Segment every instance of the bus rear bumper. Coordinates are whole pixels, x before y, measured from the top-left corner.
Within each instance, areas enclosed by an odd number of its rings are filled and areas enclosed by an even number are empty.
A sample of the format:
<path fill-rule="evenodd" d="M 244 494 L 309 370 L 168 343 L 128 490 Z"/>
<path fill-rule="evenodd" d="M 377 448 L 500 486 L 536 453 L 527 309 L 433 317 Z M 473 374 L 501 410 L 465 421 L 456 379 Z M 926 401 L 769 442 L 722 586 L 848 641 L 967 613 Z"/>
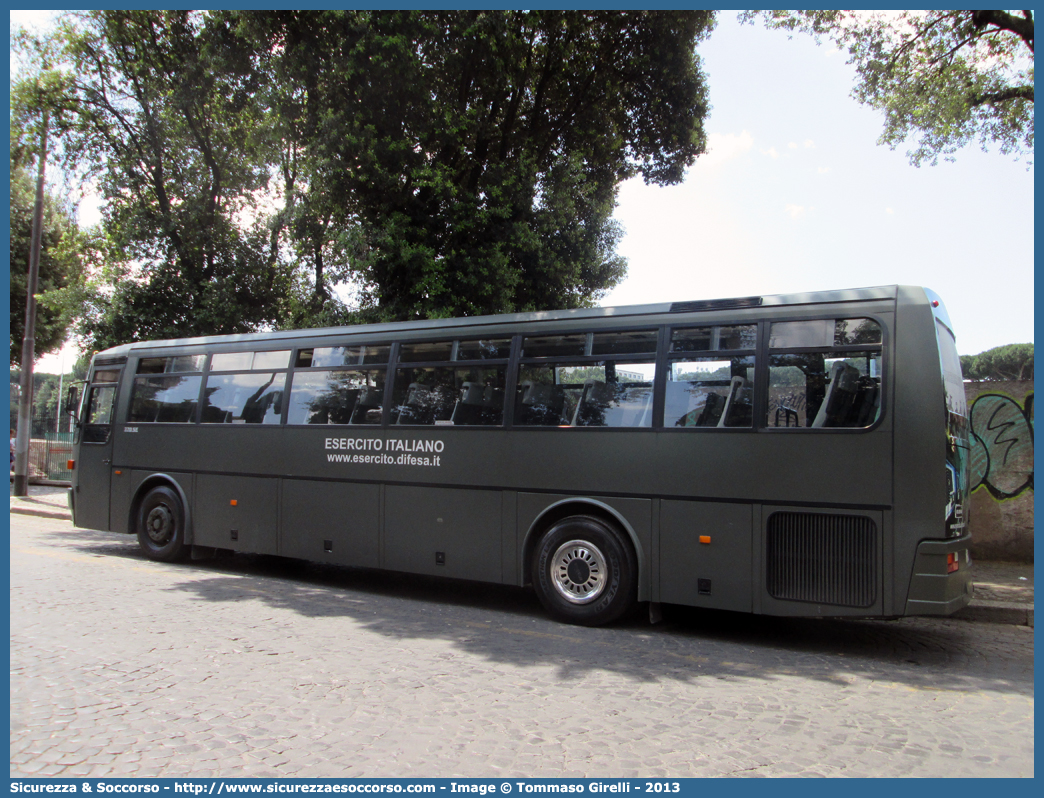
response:
<path fill-rule="evenodd" d="M 970 552 L 970 537 L 964 537 L 947 541 L 922 541 L 918 547 L 905 611 L 905 615 L 949 615 L 969 604 L 973 593 Z"/>

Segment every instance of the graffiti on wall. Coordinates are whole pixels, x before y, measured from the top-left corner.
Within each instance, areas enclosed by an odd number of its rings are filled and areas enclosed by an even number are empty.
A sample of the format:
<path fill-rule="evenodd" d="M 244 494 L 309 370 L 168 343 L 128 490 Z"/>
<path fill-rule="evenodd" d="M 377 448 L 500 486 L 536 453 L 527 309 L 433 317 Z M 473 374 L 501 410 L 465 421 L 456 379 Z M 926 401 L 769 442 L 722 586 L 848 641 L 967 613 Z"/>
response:
<path fill-rule="evenodd" d="M 971 487 L 973 491 L 983 487 L 997 500 L 1011 499 L 1033 488 L 1033 393 L 1028 394 L 1021 406 L 1013 399 L 1004 394 L 980 394 L 972 404 L 969 412 L 972 437 L 971 464 Z"/>

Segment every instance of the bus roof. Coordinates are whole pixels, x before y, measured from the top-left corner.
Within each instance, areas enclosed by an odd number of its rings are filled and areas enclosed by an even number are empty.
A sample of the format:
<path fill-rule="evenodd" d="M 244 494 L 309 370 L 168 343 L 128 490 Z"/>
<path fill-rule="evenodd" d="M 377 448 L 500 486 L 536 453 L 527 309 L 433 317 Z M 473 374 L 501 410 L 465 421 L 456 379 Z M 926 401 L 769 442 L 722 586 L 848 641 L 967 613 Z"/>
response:
<path fill-rule="evenodd" d="M 108 357 L 125 355 L 137 349 L 150 348 L 166 348 L 213 344 L 254 343 L 362 333 L 379 336 L 405 332 L 429 330 L 444 330 L 448 333 L 473 327 L 501 327 L 510 328 L 532 322 L 541 322 L 636 317 L 741 309 L 894 300 L 898 294 L 900 286 L 892 286 L 720 299 L 515 313 L 508 314 L 367 324 L 361 325 L 209 336 L 136 342 L 117 346 L 96 354 Z"/>

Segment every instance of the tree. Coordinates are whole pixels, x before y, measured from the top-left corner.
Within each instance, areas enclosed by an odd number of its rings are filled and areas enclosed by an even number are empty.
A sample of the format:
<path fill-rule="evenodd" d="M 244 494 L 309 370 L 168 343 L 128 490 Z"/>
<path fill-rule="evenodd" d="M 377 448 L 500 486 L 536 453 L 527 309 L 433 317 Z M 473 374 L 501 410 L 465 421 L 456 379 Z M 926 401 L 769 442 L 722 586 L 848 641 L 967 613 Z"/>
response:
<path fill-rule="evenodd" d="M 885 113 L 885 127 L 879 142 L 893 149 L 913 138 L 916 146 L 908 154 L 913 165 L 936 164 L 940 155 L 950 161 L 957 150 L 976 140 L 984 151 L 995 144 L 1001 153 L 1032 160 L 1034 125 L 1034 20 L 1032 11 L 935 10 L 894 12 L 818 11 L 747 11 L 740 17 L 749 22 L 760 15 L 769 27 L 813 34 L 818 41 L 827 38 L 847 53 L 858 74 L 853 96 L 862 103 Z"/>
<path fill-rule="evenodd" d="M 58 410 L 59 398 L 61 401 L 63 414 L 72 408 L 65 406 L 66 392 L 70 386 L 85 378 L 88 365 L 86 360 L 77 364 L 63 376 L 34 372 L 33 377 L 33 395 L 32 424 L 33 434 L 40 434 L 45 431 L 54 431 L 54 421 Z M 12 368 L 10 372 L 10 392 L 11 396 L 10 419 L 10 429 L 15 429 L 17 424 L 17 400 L 21 375 L 20 369 Z"/>
<path fill-rule="evenodd" d="M 275 320 L 289 280 L 278 266 L 278 232 L 267 229 L 256 209 L 257 197 L 267 186 L 264 146 L 253 134 L 260 121 L 254 97 L 257 82 L 248 62 L 235 59 L 240 49 L 228 46 L 228 30 L 206 23 L 201 15 L 182 11 L 91 11 L 67 16 L 51 39 L 35 47 L 60 56 L 58 67 L 69 77 L 54 106 L 67 165 L 76 164 L 86 177 L 96 178 L 105 203 L 104 226 L 109 256 L 105 283 L 92 296 L 83 330 L 89 346 L 96 348 L 136 339 L 248 331 Z"/>
<path fill-rule="evenodd" d="M 35 333 L 35 353 L 41 355 L 59 348 L 66 339 L 75 308 L 61 300 L 80 283 L 82 276 L 81 252 L 83 244 L 72 208 L 51 190 L 45 192 L 44 213 L 37 293 L 39 297 L 36 314 Z M 20 366 L 25 325 L 27 276 L 36 190 L 36 179 L 24 167 L 12 163 L 10 194 L 10 335 L 10 361 Z"/>
<path fill-rule="evenodd" d="M 272 76 L 270 95 L 287 156 L 286 196 L 295 195 L 295 241 L 314 265 L 314 285 L 322 286 L 326 256 L 369 297 L 371 318 L 397 319 L 588 305 L 622 278 L 626 264 L 614 253 L 620 231 L 612 219 L 618 182 L 641 172 L 652 183 L 680 182 L 684 170 L 704 148 L 705 84 L 693 49 L 714 21 L 709 12 L 651 13 L 511 12 L 327 12 L 226 12 L 221 15 L 245 39 L 253 38 L 257 72 Z"/>
<path fill-rule="evenodd" d="M 126 340 L 344 322 L 348 319 L 399 319 L 589 305 L 622 278 L 626 265 L 614 250 L 621 231 L 612 219 L 618 182 L 640 173 L 654 183 L 676 183 L 705 146 L 706 86 L 693 48 L 712 26 L 713 13 L 284 11 L 274 12 L 96 11 L 68 14 L 55 37 L 34 47 L 58 55 L 57 73 L 68 76 L 60 100 L 54 101 L 67 161 L 96 178 L 105 202 L 105 258 L 88 303 L 84 331 L 94 348 Z M 336 295 L 347 286 L 356 292 L 354 315 Z"/>
<path fill-rule="evenodd" d="M 1005 380 L 1034 380 L 1034 351 L 1033 343 L 1005 345 L 988 350 L 976 355 L 960 357 L 962 372 L 965 379 L 990 381 Z"/>

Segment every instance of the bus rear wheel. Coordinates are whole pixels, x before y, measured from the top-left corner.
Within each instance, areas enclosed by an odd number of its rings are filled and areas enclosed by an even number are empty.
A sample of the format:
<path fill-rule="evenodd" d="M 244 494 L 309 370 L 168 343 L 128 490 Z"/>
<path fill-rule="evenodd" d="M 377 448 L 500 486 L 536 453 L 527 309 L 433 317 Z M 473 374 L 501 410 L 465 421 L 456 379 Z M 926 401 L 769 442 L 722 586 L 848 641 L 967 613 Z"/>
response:
<path fill-rule="evenodd" d="M 136 528 L 139 545 L 149 558 L 165 562 L 173 562 L 183 559 L 189 552 L 189 548 L 185 543 L 185 512 L 179 497 L 171 488 L 165 486 L 154 488 L 148 492 L 140 504 L 137 515 Z"/>
<path fill-rule="evenodd" d="M 635 605 L 637 590 L 637 569 L 632 548 L 614 528 L 593 516 L 571 516 L 557 522 L 542 537 L 533 555 L 533 583 L 539 599 L 549 614 L 560 620 L 578 625 L 595 626 L 606 624 L 618 619 Z"/>

